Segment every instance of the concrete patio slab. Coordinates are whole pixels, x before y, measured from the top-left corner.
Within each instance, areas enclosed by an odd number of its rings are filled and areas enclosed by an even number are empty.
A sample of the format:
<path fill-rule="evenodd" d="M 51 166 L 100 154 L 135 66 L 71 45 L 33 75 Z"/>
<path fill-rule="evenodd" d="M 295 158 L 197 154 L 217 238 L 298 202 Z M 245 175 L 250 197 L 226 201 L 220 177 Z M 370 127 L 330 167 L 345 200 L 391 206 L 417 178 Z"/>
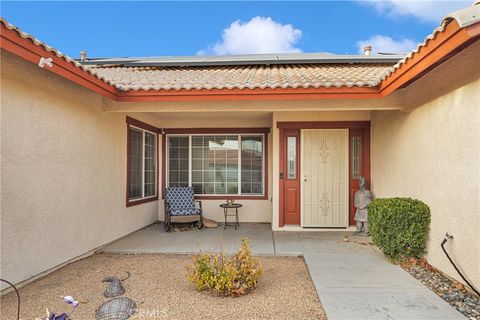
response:
<path fill-rule="evenodd" d="M 124 238 L 118 240 L 107 246 L 102 249 L 103 252 L 118 253 L 151 253 L 182 254 L 197 253 L 201 251 L 206 251 L 219 252 L 225 247 L 230 254 L 239 249 L 241 238 L 249 238 L 253 252 L 258 255 L 275 255 L 272 234 L 270 224 L 250 224 L 244 223 L 236 231 L 233 227 L 229 227 L 225 230 L 221 227 L 212 229 L 196 230 L 197 229 L 181 232 L 165 232 L 162 224 L 155 224 L 131 234 Z"/>

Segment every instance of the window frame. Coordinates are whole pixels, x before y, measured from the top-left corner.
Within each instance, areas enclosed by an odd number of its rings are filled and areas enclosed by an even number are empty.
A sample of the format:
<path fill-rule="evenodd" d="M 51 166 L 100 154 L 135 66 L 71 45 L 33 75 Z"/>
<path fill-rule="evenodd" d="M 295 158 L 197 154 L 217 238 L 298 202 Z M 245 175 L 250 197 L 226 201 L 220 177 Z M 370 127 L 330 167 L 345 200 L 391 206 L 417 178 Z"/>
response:
<path fill-rule="evenodd" d="M 159 197 L 159 153 L 158 155 L 159 147 L 159 129 L 146 123 L 140 121 L 126 116 L 127 128 L 127 145 L 126 178 L 126 207 L 137 205 L 153 201 L 157 201 Z M 140 130 L 142 133 L 142 197 L 133 199 L 129 198 L 130 175 L 129 173 L 131 150 L 131 140 L 130 129 Z M 155 150 L 155 195 L 144 197 L 145 191 L 145 134 L 146 132 L 154 135 L 155 139 L 155 144 L 154 142 Z"/>
<path fill-rule="evenodd" d="M 238 182 L 239 190 L 239 194 L 202 194 L 194 196 L 196 199 L 211 200 L 227 199 L 244 200 L 268 200 L 268 138 L 269 128 L 243 128 L 241 129 L 168 129 L 164 129 L 165 133 L 162 138 L 162 195 L 168 183 L 168 171 L 169 159 L 167 143 L 168 137 L 177 136 L 188 136 L 189 138 L 189 186 L 192 186 L 192 136 L 237 136 L 239 144 L 238 158 L 239 162 L 238 173 L 239 177 Z M 251 194 L 241 195 L 241 140 L 242 136 L 261 136 L 263 144 L 262 157 L 262 166 L 263 174 L 262 176 L 263 190 L 262 194 Z"/>

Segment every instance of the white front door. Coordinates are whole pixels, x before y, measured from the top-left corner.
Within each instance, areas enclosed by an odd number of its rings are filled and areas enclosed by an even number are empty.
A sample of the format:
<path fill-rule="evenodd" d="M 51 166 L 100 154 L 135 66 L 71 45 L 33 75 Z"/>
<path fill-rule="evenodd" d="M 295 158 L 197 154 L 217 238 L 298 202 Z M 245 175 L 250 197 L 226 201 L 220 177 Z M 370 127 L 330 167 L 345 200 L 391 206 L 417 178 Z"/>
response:
<path fill-rule="evenodd" d="M 302 188 L 301 192 L 302 198 L 301 221 L 303 227 L 348 227 L 348 129 L 306 129 L 301 131 L 301 168 Z"/>

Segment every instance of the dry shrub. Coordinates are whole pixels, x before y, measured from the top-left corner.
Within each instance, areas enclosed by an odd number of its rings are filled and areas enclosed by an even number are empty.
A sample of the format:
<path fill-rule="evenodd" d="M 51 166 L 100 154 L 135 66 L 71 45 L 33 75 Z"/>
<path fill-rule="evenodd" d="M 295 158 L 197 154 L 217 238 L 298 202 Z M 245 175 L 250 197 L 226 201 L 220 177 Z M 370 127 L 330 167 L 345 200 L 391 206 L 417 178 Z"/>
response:
<path fill-rule="evenodd" d="M 242 239 L 242 243 L 238 252 L 231 257 L 224 251 L 218 254 L 208 252 L 193 256 L 193 265 L 188 267 L 187 279 L 195 285 L 198 291 L 207 290 L 218 295 L 229 296 L 231 295 L 236 296 L 243 295 L 255 288 L 259 279 L 263 272 L 262 268 L 257 258 L 252 255 L 248 239 Z"/>

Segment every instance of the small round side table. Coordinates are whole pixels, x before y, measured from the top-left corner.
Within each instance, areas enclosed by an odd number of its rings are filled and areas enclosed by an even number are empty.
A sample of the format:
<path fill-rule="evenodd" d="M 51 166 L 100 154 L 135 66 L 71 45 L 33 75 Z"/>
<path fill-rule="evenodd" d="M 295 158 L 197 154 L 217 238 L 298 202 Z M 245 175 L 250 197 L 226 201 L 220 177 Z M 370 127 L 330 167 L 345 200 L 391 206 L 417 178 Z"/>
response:
<path fill-rule="evenodd" d="M 221 206 L 224 210 L 225 222 L 224 229 L 226 229 L 227 225 L 227 217 L 230 216 L 235 216 L 235 224 L 234 222 L 235 229 L 240 226 L 239 222 L 238 209 L 242 207 L 244 205 L 235 203 L 231 204 L 225 203 L 224 204 L 220 204 L 220 208 Z M 228 214 L 228 209 L 235 209 L 235 214 Z"/>

